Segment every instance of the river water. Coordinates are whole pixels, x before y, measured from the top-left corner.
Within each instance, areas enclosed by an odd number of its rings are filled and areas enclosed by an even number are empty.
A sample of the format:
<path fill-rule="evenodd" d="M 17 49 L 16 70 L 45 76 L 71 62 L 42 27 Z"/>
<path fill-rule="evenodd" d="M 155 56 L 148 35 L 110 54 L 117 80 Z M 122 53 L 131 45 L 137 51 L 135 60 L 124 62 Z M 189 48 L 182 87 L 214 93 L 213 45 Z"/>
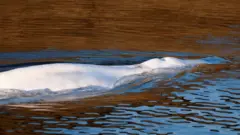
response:
<path fill-rule="evenodd" d="M 2 0 L 0 4 L 0 72 L 27 66 L 55 63 L 76 63 L 106 65 L 127 65 L 140 63 L 151 58 L 174 57 L 184 59 L 197 59 L 217 56 L 229 60 L 231 63 L 224 63 L 198 66 L 190 70 L 185 70 L 176 75 L 162 79 L 152 77 L 150 78 L 139 79 L 111 90 L 97 93 L 93 91 L 83 93 L 77 98 L 61 101 L 57 100 L 53 102 L 42 100 L 21 100 L 25 103 L 13 102 L 18 98 L 27 99 L 36 97 L 39 93 L 31 95 L 17 93 L 10 98 L 2 98 L 9 95 L 0 92 L 0 134 L 110 134 L 157 134 L 190 135 L 194 134 L 205 135 L 240 135 L 240 129 L 240 19 L 240 3 L 235 0 L 217 0 L 213 2 L 205 0 L 197 1 L 190 1 L 164 0 L 160 1 L 150 0 L 145 1 L 137 0 L 125 0 L 121 1 L 113 0 L 100 1 L 90 0 L 75 1 L 71 0 L 31 1 Z M 47 93 L 50 97 L 54 97 L 54 93 Z M 72 97 L 75 93 L 71 95 L 64 95 L 64 97 Z"/>
<path fill-rule="evenodd" d="M 10 99 L 4 99 L 0 100 L 2 104 L 0 116 L 1 118 L 1 131 L 5 133 L 19 133 L 70 134 L 193 134 L 197 132 L 200 134 L 238 134 L 240 129 L 240 105 L 239 100 L 240 93 L 239 66 L 238 57 L 224 57 L 232 62 L 229 64 L 207 65 L 202 67 L 198 67 L 189 71 L 184 72 L 176 76 L 162 80 L 157 80 L 145 78 L 145 80 L 138 80 L 134 82 L 97 95 L 87 93 L 86 96 L 93 96 L 93 97 L 82 99 L 76 99 L 72 101 L 56 102 L 36 102 L 25 104 L 11 104 Z M 41 52 L 7 53 L 0 54 L 1 59 L 8 60 L 15 64 L 1 64 L 1 71 L 19 67 L 57 62 L 69 62 L 106 65 L 122 65 L 138 63 L 151 58 L 169 56 L 181 58 L 199 58 L 209 56 L 201 54 L 168 52 L 153 52 L 121 51 L 112 50 L 84 51 L 62 51 L 46 50 Z M 45 61 L 49 58 L 56 61 Z M 17 95 L 11 98 L 17 98 L 22 95 Z M 44 59 L 43 63 L 40 59 Z"/>

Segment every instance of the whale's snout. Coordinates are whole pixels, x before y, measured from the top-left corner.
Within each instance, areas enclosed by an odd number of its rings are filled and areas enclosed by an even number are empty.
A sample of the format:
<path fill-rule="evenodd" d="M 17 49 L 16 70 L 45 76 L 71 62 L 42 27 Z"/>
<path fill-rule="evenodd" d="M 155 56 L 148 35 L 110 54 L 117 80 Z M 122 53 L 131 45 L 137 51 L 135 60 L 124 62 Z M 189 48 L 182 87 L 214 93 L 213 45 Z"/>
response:
<path fill-rule="evenodd" d="M 208 57 L 201 59 L 203 60 L 208 64 L 214 64 L 227 63 L 232 62 L 226 59 L 215 56 L 212 57 Z"/>

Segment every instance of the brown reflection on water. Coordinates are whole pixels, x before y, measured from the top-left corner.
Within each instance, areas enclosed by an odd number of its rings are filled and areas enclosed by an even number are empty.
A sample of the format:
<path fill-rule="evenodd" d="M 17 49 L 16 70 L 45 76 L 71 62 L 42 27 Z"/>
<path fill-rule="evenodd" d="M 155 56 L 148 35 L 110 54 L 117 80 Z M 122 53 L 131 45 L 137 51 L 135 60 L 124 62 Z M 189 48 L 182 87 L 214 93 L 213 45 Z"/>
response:
<path fill-rule="evenodd" d="M 236 0 L 218 0 L 214 1 L 202 0 L 185 0 L 181 1 L 175 0 L 160 0 L 162 1 L 150 0 L 145 1 L 139 0 L 107 0 L 103 1 L 91 0 L 82 0 L 78 1 L 72 0 L 54 0 L 50 1 L 44 0 L 25 1 L 11 0 L 1 0 L 0 5 L 0 51 L 6 51 L 10 52 L 17 51 L 26 51 L 47 49 L 49 48 L 70 50 L 93 49 L 112 49 L 135 50 L 152 50 L 157 51 L 162 50 L 167 51 L 196 52 L 218 54 L 223 55 L 228 55 L 233 53 L 237 54 L 236 50 L 230 48 L 236 48 L 236 44 L 239 44 L 240 2 Z M 217 38 L 226 36 L 230 39 L 239 39 L 229 42 L 234 42 L 234 44 L 225 43 L 216 45 L 215 42 L 204 42 L 209 39 L 209 35 Z"/>
<path fill-rule="evenodd" d="M 141 133 L 145 133 L 148 131 L 141 131 L 144 129 L 150 129 L 156 126 L 163 127 L 168 125 L 173 127 L 177 127 L 177 124 L 187 124 L 196 130 L 203 128 L 208 128 L 207 125 L 209 125 L 209 130 L 207 133 L 219 132 L 224 134 L 223 129 L 230 129 L 235 132 L 240 131 L 239 124 L 239 113 L 237 113 L 235 117 L 234 112 L 240 110 L 239 101 L 239 88 L 235 88 L 229 84 L 228 88 L 221 87 L 217 88 L 215 94 L 220 94 L 218 98 L 225 101 L 223 103 L 214 101 L 207 95 L 213 91 L 209 87 L 223 83 L 221 81 L 215 84 L 210 81 L 225 79 L 239 79 L 239 64 L 232 65 L 203 66 L 193 69 L 190 73 L 196 74 L 200 72 L 202 73 L 199 77 L 183 83 L 177 81 L 173 79 L 159 82 L 158 87 L 149 89 L 144 92 L 136 93 L 113 94 L 94 97 L 67 102 L 60 102 L 28 104 L 1 106 L 0 108 L 1 112 L 0 119 L 1 119 L 0 128 L 0 132 L 13 134 L 24 133 L 24 134 L 37 132 L 54 133 L 66 134 L 69 129 L 69 133 L 95 133 L 89 129 L 84 131 L 84 127 L 99 128 L 103 129 L 100 133 L 107 133 L 107 129 L 116 134 L 116 129 L 120 129 L 129 128 L 138 131 Z M 218 91 L 230 93 L 230 96 L 219 93 Z M 182 78 L 180 77 L 188 73 L 182 73 L 174 79 Z M 190 94 L 184 97 L 175 93 L 183 94 L 190 93 Z M 201 91 L 202 87 L 205 93 L 199 93 L 196 91 Z M 175 130 L 169 130 L 173 133 L 179 133 Z M 156 128 L 151 132 L 157 133 Z M 135 117 L 139 122 L 133 120 Z M 197 97 L 193 100 L 191 100 L 192 97 Z M 220 128 L 215 128 L 215 126 L 220 126 Z M 188 132 L 190 133 L 194 132 L 194 130 Z M 203 97 L 206 97 L 208 101 Z"/>
<path fill-rule="evenodd" d="M 239 61 L 239 57 L 235 57 L 239 55 L 240 33 L 240 1 L 236 0 L 217 0 L 213 1 L 205 0 L 163 0 L 159 1 L 153 0 L 107 0 L 103 1 L 91 0 L 33 0 L 29 1 L 25 0 L 0 0 L 0 52 L 37 51 L 45 49 L 79 50 L 90 49 L 115 49 L 126 50 L 159 51 L 192 52 L 202 54 L 229 55 L 234 57 L 234 61 Z M 221 79 L 226 80 L 229 78 L 235 81 L 239 81 L 239 64 L 231 65 L 217 65 L 193 69 L 193 74 L 201 72 L 200 78 L 181 84 L 172 80 L 167 80 L 159 83 L 159 87 L 137 93 L 113 94 L 83 99 L 71 102 L 45 103 L 32 104 L 13 106 L 0 106 L 0 134 L 17 134 L 21 133 L 28 134 L 32 134 L 36 130 L 46 130 L 46 128 L 56 128 L 62 127 L 69 130 L 74 129 L 79 132 L 83 126 L 106 128 L 108 121 L 112 119 L 123 122 L 118 125 L 114 122 L 110 124 L 113 131 L 116 128 L 125 128 L 136 129 L 136 131 L 153 128 L 152 132 L 157 133 L 159 127 L 153 127 L 164 125 L 172 124 L 177 127 L 176 123 L 182 123 L 191 127 L 198 129 L 210 128 L 208 133 L 218 132 L 222 133 L 221 128 L 236 132 L 240 131 L 239 112 L 236 116 L 228 115 L 240 110 L 239 101 L 239 88 L 223 88 L 215 91 L 216 94 L 220 93 L 218 101 L 205 102 L 211 92 L 208 88 L 214 85 L 211 81 L 214 80 L 221 84 Z M 0 59 L 3 64 L 25 63 L 24 60 L 14 61 Z M 193 92 L 194 88 L 200 91 L 200 88 L 207 88 L 203 93 Z M 191 93 L 185 97 L 173 94 L 177 92 L 186 94 Z M 132 118 L 138 118 L 141 123 L 134 123 L 134 121 L 128 121 Z M 48 59 L 38 59 L 33 62 L 52 61 Z M 180 131 L 175 129 L 170 132 L 166 130 L 165 134 Z M 220 129 L 212 128 L 212 125 L 222 126 Z M 149 110 L 139 110 L 138 107 L 145 107 Z M 149 120 L 145 120 L 149 117 L 160 121 Z M 53 61 L 63 60 L 61 58 L 51 60 Z M 128 117 L 129 113 L 137 114 Z M 181 109 L 177 113 L 174 108 Z M 184 76 L 185 72 L 179 75 L 179 77 Z M 186 98 L 197 97 L 193 100 Z M 228 81 L 230 87 L 234 85 Z M 225 101 L 225 103 L 217 103 L 220 101 Z M 159 106 L 164 108 L 154 109 Z M 170 121 L 162 121 L 165 118 Z M 189 130 L 185 127 L 181 129 Z M 223 116 L 218 113 L 222 112 Z"/>
<path fill-rule="evenodd" d="M 76 118 L 104 117 L 106 115 L 110 114 L 115 111 L 115 106 L 129 106 L 133 107 L 144 106 L 155 106 L 159 105 L 170 106 L 178 106 L 183 103 L 173 103 L 171 98 L 169 98 L 170 94 L 174 89 L 166 89 L 154 89 L 148 92 L 139 93 L 123 95 L 118 95 L 104 96 L 84 99 L 74 102 L 70 102 L 51 104 L 45 103 L 39 104 L 33 104 L 33 106 L 29 105 L 15 105 L 5 108 L 1 108 L 1 110 L 7 110 L 7 114 L 0 116 L 1 120 L 0 128 L 5 134 L 7 129 L 13 129 L 15 133 L 32 133 L 33 130 L 44 129 L 44 120 L 48 120 L 48 117 L 54 121 L 60 121 L 65 116 L 74 117 L 71 119 L 77 121 L 72 123 L 63 128 L 71 129 L 79 125 Z M 102 127 L 98 124 L 94 124 L 94 120 L 86 120 L 88 126 L 97 127 Z M 44 117 L 43 119 L 35 120 L 30 118 L 35 116 L 40 117 Z M 36 125 L 27 124 L 32 122 L 33 123 L 40 123 L 42 124 Z M 16 118 L 16 111 L 18 116 L 25 116 L 22 118 Z M 48 127 L 62 127 L 55 125 L 51 125 Z M 25 125 L 24 127 L 18 127 L 20 125 Z M 187 104 L 190 103 L 187 101 L 183 101 Z M 18 128 L 20 128 L 20 131 L 17 131 Z M 160 94 L 163 93 L 163 95 Z"/>

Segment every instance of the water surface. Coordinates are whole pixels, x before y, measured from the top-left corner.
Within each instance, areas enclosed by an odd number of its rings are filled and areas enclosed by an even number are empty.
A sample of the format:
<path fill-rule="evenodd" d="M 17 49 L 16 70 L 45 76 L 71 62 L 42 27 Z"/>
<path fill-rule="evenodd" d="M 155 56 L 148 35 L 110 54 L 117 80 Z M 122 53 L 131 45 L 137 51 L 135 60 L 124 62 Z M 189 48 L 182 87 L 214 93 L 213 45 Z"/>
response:
<path fill-rule="evenodd" d="M 87 93 L 88 98 L 59 102 L 47 102 L 41 101 L 22 104 L 8 104 L 3 100 L 6 104 L 0 106 L 0 134 L 165 134 L 186 135 L 190 134 L 213 135 L 240 135 L 240 65 L 240 46 L 240 4 L 238 0 L 217 0 L 213 1 L 205 0 L 180 0 L 163 0 L 159 1 L 153 0 L 107 0 L 103 1 L 91 0 L 53 0 L 49 1 L 43 0 L 26 1 L 12 0 L 0 0 L 0 72 L 16 68 L 34 65 L 62 62 L 110 65 L 123 65 L 135 64 L 153 58 L 160 58 L 168 56 L 189 59 L 196 59 L 211 56 L 218 56 L 230 60 L 231 64 L 222 64 L 197 67 L 166 79 L 139 79 L 131 83 L 117 88 L 110 92 L 100 94 L 92 93 Z M 25 98 L 34 95 L 24 95 Z"/>
<path fill-rule="evenodd" d="M 0 116 L 2 121 L 0 125 L 2 133 L 22 133 L 67 134 L 193 134 L 197 131 L 200 134 L 238 134 L 240 124 L 239 83 L 239 61 L 232 58 L 227 58 L 232 60 L 231 64 L 206 65 L 198 67 L 167 79 L 140 79 L 128 84 L 122 86 L 103 94 L 97 95 L 87 93 L 86 96 L 94 96 L 94 97 L 64 102 L 42 102 L 23 104 L 11 104 L 2 106 Z M 44 63 L 55 62 L 50 59 L 58 61 L 67 62 L 115 65 L 121 65 L 138 63 L 150 58 L 169 56 L 184 58 L 199 58 L 211 55 L 204 55 L 189 53 L 161 52 L 114 51 L 112 50 L 92 51 L 68 52 L 52 50 L 48 51 L 23 53 L 2 53 L 0 56 L 3 60 L 9 59 L 13 60 L 11 64 L 8 63 L 0 65 L 2 70 L 6 70 L 18 67 L 40 64 L 42 64 L 42 58 Z M 45 60 L 49 53 L 57 54 L 49 58 L 49 62 Z M 46 54 L 44 55 L 33 55 L 35 54 Z"/>

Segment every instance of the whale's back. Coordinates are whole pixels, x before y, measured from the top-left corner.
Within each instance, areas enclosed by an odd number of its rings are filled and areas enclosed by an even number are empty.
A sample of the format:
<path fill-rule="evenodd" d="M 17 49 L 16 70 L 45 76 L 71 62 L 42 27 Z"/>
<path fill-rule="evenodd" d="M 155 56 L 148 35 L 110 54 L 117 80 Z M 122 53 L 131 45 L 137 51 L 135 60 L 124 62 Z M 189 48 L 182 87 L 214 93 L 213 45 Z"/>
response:
<path fill-rule="evenodd" d="M 225 60 L 218 57 L 207 58 L 194 60 L 185 60 L 172 57 L 166 57 L 161 59 L 157 58 L 151 59 L 136 65 L 112 66 L 106 66 L 86 64 L 63 63 L 51 64 L 32 66 L 14 69 L 9 71 L 0 72 L 0 89 L 18 89 L 25 90 L 48 89 L 56 91 L 67 89 L 73 89 L 91 86 L 96 86 L 103 87 L 109 89 L 113 88 L 115 83 L 120 79 L 127 76 L 140 74 L 145 72 L 146 73 L 150 72 L 154 69 L 159 69 L 164 68 L 164 71 L 167 71 L 167 69 L 178 68 L 183 68 L 200 64 L 212 64 L 223 62 Z M 162 72 L 163 70 L 157 70 Z M 175 71 L 178 72 L 178 70 Z"/>

